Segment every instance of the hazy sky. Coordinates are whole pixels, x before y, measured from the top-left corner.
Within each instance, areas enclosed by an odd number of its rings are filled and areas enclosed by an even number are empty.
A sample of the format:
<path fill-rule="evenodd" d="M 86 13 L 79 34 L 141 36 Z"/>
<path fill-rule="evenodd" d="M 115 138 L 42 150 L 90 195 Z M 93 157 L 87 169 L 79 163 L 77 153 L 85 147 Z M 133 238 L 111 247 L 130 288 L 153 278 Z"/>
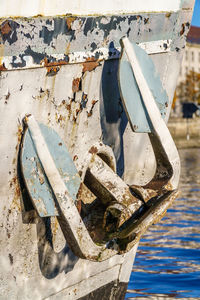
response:
<path fill-rule="evenodd" d="M 192 20 L 192 24 L 193 26 L 197 26 L 200 27 L 200 0 L 196 0 L 195 3 L 194 11 Z"/>

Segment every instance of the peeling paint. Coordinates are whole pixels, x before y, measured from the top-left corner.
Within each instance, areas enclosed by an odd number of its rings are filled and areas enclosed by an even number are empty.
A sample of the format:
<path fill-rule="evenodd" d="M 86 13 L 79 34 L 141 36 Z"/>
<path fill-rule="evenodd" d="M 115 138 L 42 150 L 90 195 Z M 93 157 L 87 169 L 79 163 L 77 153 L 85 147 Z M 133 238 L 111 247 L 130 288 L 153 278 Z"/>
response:
<path fill-rule="evenodd" d="M 3 23 L 2 24 L 0 28 L 1 33 L 2 35 L 6 35 L 10 33 L 11 31 L 11 27 L 9 23 L 9 21 L 7 21 Z"/>
<path fill-rule="evenodd" d="M 72 83 L 72 89 L 73 93 L 78 92 L 80 90 L 80 86 L 81 78 L 75 78 Z"/>
<path fill-rule="evenodd" d="M 86 62 L 83 63 L 83 73 L 85 73 L 87 71 L 91 72 L 93 70 L 98 66 L 99 66 L 99 62 L 97 61 L 93 58 L 94 59 L 87 59 Z"/>
<path fill-rule="evenodd" d="M 68 17 L 66 21 L 67 23 L 68 30 L 71 30 L 71 27 L 73 23 L 76 19 L 76 17 Z"/>
<path fill-rule="evenodd" d="M 123 35 L 128 34 L 129 38 L 140 44 L 146 49 L 148 53 L 156 53 L 169 51 L 162 47 L 162 41 L 159 46 L 158 40 L 162 40 L 164 35 L 167 45 L 172 38 L 172 29 L 177 18 L 177 13 L 172 13 L 170 18 L 166 18 L 164 13 L 155 14 L 147 13 L 143 15 L 129 15 L 107 16 L 105 21 L 105 17 L 101 16 L 93 17 L 89 16 L 85 17 L 78 17 L 70 16 L 64 17 L 46 18 L 40 17 L 27 20 L 22 18 L 5 20 L 1 26 L 5 26 L 4 31 L 6 34 L 2 35 L 4 48 L 2 64 L 5 68 L 10 70 L 14 68 L 30 68 L 34 67 L 62 65 L 70 63 L 97 61 L 104 59 L 110 59 L 119 58 L 120 54 L 120 46 L 119 42 Z M 159 22 L 162 29 L 162 35 L 158 28 L 155 24 Z M 142 37 L 139 32 L 143 32 Z"/>

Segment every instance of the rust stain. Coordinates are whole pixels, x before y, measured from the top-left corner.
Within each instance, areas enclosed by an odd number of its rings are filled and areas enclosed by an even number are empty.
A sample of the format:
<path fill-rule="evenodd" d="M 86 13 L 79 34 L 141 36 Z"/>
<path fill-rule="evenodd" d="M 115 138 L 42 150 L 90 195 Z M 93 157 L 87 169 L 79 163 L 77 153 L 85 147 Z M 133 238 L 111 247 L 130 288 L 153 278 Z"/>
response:
<path fill-rule="evenodd" d="M 87 98 L 87 94 L 83 94 L 83 100 L 86 100 Z"/>
<path fill-rule="evenodd" d="M 52 220 L 51 227 L 53 238 L 53 243 L 55 243 L 56 238 L 56 234 L 58 230 L 59 226 L 59 225 L 58 221 L 56 217 L 53 217 Z"/>
<path fill-rule="evenodd" d="M 76 207 L 80 215 L 81 212 L 82 204 L 81 205 L 81 200 L 77 200 L 79 201 L 76 201 Z"/>
<path fill-rule="evenodd" d="M 169 182 L 164 186 L 164 190 L 165 189 L 169 191 L 172 191 L 173 189 L 173 187 L 171 183 Z"/>
<path fill-rule="evenodd" d="M 93 70 L 98 66 L 99 66 L 99 62 L 94 58 L 93 57 L 91 58 L 87 58 L 85 63 L 84 61 L 83 64 L 83 70 L 82 70 L 84 74 L 86 71 L 90 71 L 89 72 Z"/>
<path fill-rule="evenodd" d="M 77 109 L 76 110 L 76 115 L 78 115 L 81 110 L 81 108 Z"/>
<path fill-rule="evenodd" d="M 61 115 L 60 115 L 58 119 L 58 122 L 65 121 L 66 118 Z"/>
<path fill-rule="evenodd" d="M 150 189 L 146 189 L 145 191 L 146 193 L 144 197 L 143 198 L 145 202 L 146 202 L 153 198 L 153 197 L 157 196 L 157 191 Z"/>
<path fill-rule="evenodd" d="M 21 141 L 21 140 L 23 129 L 21 125 L 19 125 L 18 128 L 17 136 L 18 138 L 18 143 L 22 142 Z"/>
<path fill-rule="evenodd" d="M 73 93 L 78 92 L 80 90 L 80 86 L 81 78 L 75 78 L 72 83 L 72 89 Z"/>
<path fill-rule="evenodd" d="M 15 185 L 17 182 L 17 177 L 15 175 L 14 179 L 13 177 L 11 181 L 10 179 L 10 187 L 14 187 L 12 186 Z"/>
<path fill-rule="evenodd" d="M 57 74 L 60 69 L 60 67 L 58 66 L 54 66 L 50 67 L 47 67 L 47 74 L 45 75 L 49 76 L 53 76 Z"/>
<path fill-rule="evenodd" d="M 67 104 L 66 107 L 69 112 L 71 111 L 71 103 L 69 104 Z"/>
<path fill-rule="evenodd" d="M 4 71 L 7 70 L 7 69 L 4 64 L 4 63 L 0 65 L 0 71 Z"/>
<path fill-rule="evenodd" d="M 92 100 L 92 106 L 94 106 L 98 101 L 99 100 Z"/>
<path fill-rule="evenodd" d="M 80 201 L 84 203 L 84 204 L 88 204 L 93 202 L 96 198 L 96 196 L 88 189 L 84 183 L 81 183 L 76 198 L 77 198 L 77 202 Z"/>
<path fill-rule="evenodd" d="M 66 117 L 61 115 L 57 115 L 59 114 L 56 112 L 55 117 L 57 123 L 61 123 L 61 122 L 66 120 Z"/>
<path fill-rule="evenodd" d="M 16 176 L 12 178 L 9 183 L 11 189 L 12 188 L 14 191 L 14 196 L 11 206 L 11 212 L 12 210 L 12 209 L 16 209 L 17 207 L 18 211 L 21 211 L 20 198 L 21 192 L 19 184 L 17 177 L 18 176 Z"/>
<path fill-rule="evenodd" d="M 70 52 L 70 44 L 71 46 L 70 42 L 68 42 L 66 48 L 65 54 L 68 55 Z"/>
<path fill-rule="evenodd" d="M 39 175 L 39 179 L 41 186 L 44 182 L 44 178 L 40 176 Z"/>
<path fill-rule="evenodd" d="M 89 151 L 89 153 L 94 154 L 96 154 L 98 151 L 97 147 L 93 146 L 92 146 Z"/>
<path fill-rule="evenodd" d="M 69 30 L 71 30 L 71 26 L 72 24 L 76 19 L 76 17 L 68 17 L 66 20 L 67 26 Z"/>
<path fill-rule="evenodd" d="M 55 61 L 53 62 L 49 62 L 48 58 L 45 57 L 44 59 L 40 61 L 40 64 L 45 66 L 46 67 L 52 67 L 66 65 L 68 64 L 68 62 L 64 60 Z"/>
<path fill-rule="evenodd" d="M 6 21 L 6 22 L 2 24 L 0 29 L 2 34 L 2 35 L 9 34 L 10 33 L 12 29 L 8 21 Z"/>
<path fill-rule="evenodd" d="M 10 96 L 10 92 L 8 91 L 7 95 L 5 97 L 6 100 L 8 100 Z"/>
<path fill-rule="evenodd" d="M 92 111 L 88 112 L 87 113 L 87 117 L 91 117 L 92 115 Z"/>
<path fill-rule="evenodd" d="M 168 12 L 164 15 L 168 18 L 172 15 L 170 14 L 172 13 Z"/>
<path fill-rule="evenodd" d="M 153 198 L 154 197 L 158 195 L 158 194 L 157 190 L 155 190 L 148 188 L 144 189 L 143 187 L 135 185 L 131 185 L 130 187 L 133 192 L 141 199 L 141 198 L 146 202 Z"/>
<path fill-rule="evenodd" d="M 92 100 L 92 104 L 91 108 L 89 112 L 87 112 L 87 117 L 91 117 L 93 112 L 93 109 L 95 105 L 98 101 L 99 100 Z"/>
<path fill-rule="evenodd" d="M 9 253 L 8 257 L 9 255 L 10 264 L 13 265 L 13 257 L 11 253 Z"/>
<path fill-rule="evenodd" d="M 180 35 L 183 35 L 185 31 L 185 24 L 183 22 L 182 27 L 180 33 Z"/>
<path fill-rule="evenodd" d="M 165 179 L 158 178 L 160 179 L 154 179 L 144 186 L 142 187 L 145 189 L 160 190 L 165 184 L 166 182 L 167 184 L 168 179 L 163 178 Z"/>

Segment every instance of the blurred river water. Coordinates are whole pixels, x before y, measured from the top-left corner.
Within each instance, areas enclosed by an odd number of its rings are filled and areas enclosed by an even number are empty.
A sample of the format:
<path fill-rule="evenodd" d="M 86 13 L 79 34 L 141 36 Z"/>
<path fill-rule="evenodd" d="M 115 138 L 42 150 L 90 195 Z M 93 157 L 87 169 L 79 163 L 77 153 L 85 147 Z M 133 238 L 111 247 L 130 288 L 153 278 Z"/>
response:
<path fill-rule="evenodd" d="M 174 203 L 160 223 L 150 227 L 148 231 L 140 242 L 127 291 L 126 299 L 155 299 L 159 300 L 164 299 L 200 299 L 200 149 L 183 149 L 179 150 L 181 161 L 181 167 L 180 194 L 179 198 L 174 201 Z"/>

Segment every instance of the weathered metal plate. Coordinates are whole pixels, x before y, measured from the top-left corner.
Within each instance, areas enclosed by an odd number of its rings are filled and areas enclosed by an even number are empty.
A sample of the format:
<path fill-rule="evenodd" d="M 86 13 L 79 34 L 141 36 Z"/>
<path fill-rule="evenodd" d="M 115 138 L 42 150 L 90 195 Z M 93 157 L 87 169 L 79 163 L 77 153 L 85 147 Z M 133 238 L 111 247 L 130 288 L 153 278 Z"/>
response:
<path fill-rule="evenodd" d="M 128 60 L 127 56 L 124 49 L 122 55 L 120 62 L 119 73 L 119 83 L 121 92 L 121 96 L 132 128 L 135 132 L 143 132 L 147 133 L 152 131 L 151 123 L 146 110 L 136 81 L 130 64 Z M 160 78 L 152 60 L 143 49 L 138 46 L 134 43 L 132 43 L 138 60 L 144 76 L 149 87 L 152 93 L 158 107 L 163 118 L 165 118 L 166 112 L 168 105 L 169 101 L 166 92 L 163 88 Z"/>
<path fill-rule="evenodd" d="M 34 205 L 40 217 L 55 216 L 59 214 L 55 206 L 54 200 L 54 196 L 37 154 L 31 137 L 29 129 L 27 129 L 24 138 L 23 146 L 22 150 L 21 159 L 22 170 L 27 188 L 29 192 Z M 47 145 L 51 155 L 72 199 L 75 201 L 81 183 L 81 179 L 66 147 L 64 143 L 59 136 L 53 129 L 46 126 L 41 123 L 39 126 Z"/>

